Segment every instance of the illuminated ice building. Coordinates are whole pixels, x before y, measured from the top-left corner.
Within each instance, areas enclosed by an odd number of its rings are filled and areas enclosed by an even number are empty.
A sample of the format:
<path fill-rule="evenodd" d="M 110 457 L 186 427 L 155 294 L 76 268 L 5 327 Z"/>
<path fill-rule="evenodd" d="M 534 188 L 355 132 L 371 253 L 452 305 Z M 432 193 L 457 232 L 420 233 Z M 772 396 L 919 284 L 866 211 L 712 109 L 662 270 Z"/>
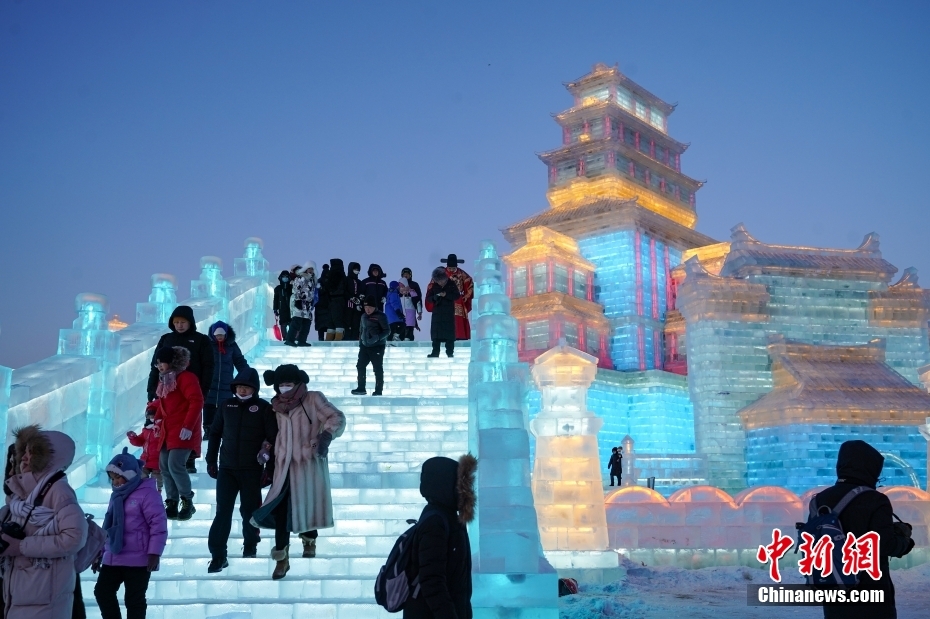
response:
<path fill-rule="evenodd" d="M 519 323 L 519 357 L 528 363 L 562 341 L 597 358 L 599 368 L 588 394 L 588 406 L 605 420 L 598 439 L 602 463 L 627 434 L 635 441 L 637 478 L 655 477 L 656 488 L 666 495 L 682 486 L 705 483 L 733 492 L 757 484 L 781 485 L 798 492 L 834 481 L 838 445 L 851 438 L 868 439 L 886 454 L 886 483 L 926 484 L 927 442 L 917 431 L 930 413 L 930 398 L 919 382 L 917 369 L 930 363 L 927 322 L 930 304 L 912 269 L 893 285 L 896 268 L 880 257 L 877 235 L 869 235 L 859 249 L 843 250 L 775 246 L 756 241 L 739 225 L 728 242 L 722 244 L 696 231 L 696 192 L 703 184 L 681 173 L 681 156 L 687 146 L 668 135 L 668 117 L 675 109 L 613 68 L 598 63 L 589 74 L 565 85 L 574 98 L 574 106 L 553 116 L 562 129 L 562 146 L 538 156 L 548 167 L 548 209 L 502 230 L 513 251 L 505 257 L 513 314 Z M 529 393 L 531 417 L 541 408 L 539 393 Z"/>

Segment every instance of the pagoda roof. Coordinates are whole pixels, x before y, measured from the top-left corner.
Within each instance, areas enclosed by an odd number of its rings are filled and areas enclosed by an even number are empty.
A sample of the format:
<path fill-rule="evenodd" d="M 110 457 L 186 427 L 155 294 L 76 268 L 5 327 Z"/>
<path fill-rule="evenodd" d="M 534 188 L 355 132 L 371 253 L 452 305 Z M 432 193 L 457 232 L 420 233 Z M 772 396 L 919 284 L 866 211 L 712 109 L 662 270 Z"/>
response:
<path fill-rule="evenodd" d="M 517 249 L 501 258 L 509 264 L 516 264 L 529 262 L 544 258 L 554 258 L 570 264 L 576 268 L 591 272 L 595 271 L 595 265 L 582 256 L 576 240 L 570 237 L 543 226 L 526 228 L 526 243 Z"/>
<path fill-rule="evenodd" d="M 525 230 L 530 227 L 544 226 L 577 239 L 584 238 L 619 230 L 639 228 L 679 248 L 692 248 L 717 243 L 714 239 L 647 209 L 638 203 L 636 199 L 622 200 L 610 198 L 596 200 L 576 207 L 549 209 L 502 229 L 503 235 L 512 246 L 519 247 L 525 242 Z"/>
<path fill-rule="evenodd" d="M 773 390 L 738 413 L 746 430 L 794 424 L 889 425 L 922 425 L 930 414 L 930 394 L 911 383 L 885 363 L 885 340 L 877 339 L 860 346 L 841 346 L 808 344 L 787 340 L 782 336 L 771 336 L 768 349 L 772 362 Z"/>
<path fill-rule="evenodd" d="M 566 126 L 581 121 L 588 120 L 602 116 L 606 113 L 612 112 L 623 117 L 624 123 L 637 130 L 642 134 L 649 135 L 665 146 L 671 148 L 674 152 L 682 153 L 687 150 L 690 144 L 677 141 L 664 131 L 641 119 L 620 105 L 617 101 L 608 99 L 575 106 L 561 112 L 552 114 L 552 116 L 560 126 Z"/>
<path fill-rule="evenodd" d="M 659 108 L 667 115 L 671 114 L 675 109 L 675 105 L 667 103 L 620 72 L 616 63 L 612 68 L 602 63 L 597 63 L 593 67 L 591 72 L 573 81 L 563 84 L 575 96 L 582 90 L 602 84 L 614 83 L 626 88 L 649 104 Z"/>
<path fill-rule="evenodd" d="M 868 234 L 857 249 L 832 249 L 764 244 L 750 235 L 743 225 L 739 224 L 731 230 L 731 245 L 720 273 L 722 277 L 744 278 L 751 275 L 761 274 L 869 281 L 889 282 L 898 269 L 881 257 L 878 234 Z"/>
<path fill-rule="evenodd" d="M 584 318 L 593 326 L 600 328 L 608 328 L 608 321 L 604 314 L 604 308 L 600 304 L 559 292 L 548 292 L 537 294 L 511 299 L 511 313 L 514 318 L 521 319 L 564 313 Z"/>
<path fill-rule="evenodd" d="M 694 179 L 659 161 L 654 159 L 623 142 L 608 137 L 566 145 L 553 150 L 537 153 L 537 157 L 547 165 L 558 160 L 576 158 L 584 154 L 600 152 L 611 148 L 629 158 L 633 159 L 655 171 L 659 171 L 666 177 L 695 191 L 703 186 L 705 182 Z"/>

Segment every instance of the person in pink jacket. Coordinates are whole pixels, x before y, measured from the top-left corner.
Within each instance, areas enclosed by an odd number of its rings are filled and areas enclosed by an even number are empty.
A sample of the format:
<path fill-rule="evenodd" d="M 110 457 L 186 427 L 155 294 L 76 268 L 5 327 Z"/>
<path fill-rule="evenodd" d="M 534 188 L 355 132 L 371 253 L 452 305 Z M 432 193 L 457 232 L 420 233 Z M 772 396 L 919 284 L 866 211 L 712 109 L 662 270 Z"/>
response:
<path fill-rule="evenodd" d="M 156 353 L 156 365 L 159 373 L 155 399 L 147 405 L 156 411 L 155 423 L 161 423 L 161 443 L 159 465 L 166 493 L 165 510 L 168 519 L 189 520 L 195 512 L 190 475 L 187 469 L 188 457 L 192 451 L 199 456 L 202 442 L 202 412 L 204 400 L 199 381 L 193 373 L 187 370 L 191 353 L 183 346 L 161 348 Z"/>
<path fill-rule="evenodd" d="M 113 490 L 103 525 L 107 538 L 102 557 L 93 565 L 94 572 L 100 571 L 94 593 L 103 619 L 121 619 L 117 593 L 121 585 L 125 587 L 125 603 L 128 619 L 145 619 L 147 606 L 146 593 L 151 573 L 157 570 L 168 538 L 167 517 L 154 479 L 143 477 L 140 462 L 124 448 L 123 452 L 114 457 L 106 468 Z"/>

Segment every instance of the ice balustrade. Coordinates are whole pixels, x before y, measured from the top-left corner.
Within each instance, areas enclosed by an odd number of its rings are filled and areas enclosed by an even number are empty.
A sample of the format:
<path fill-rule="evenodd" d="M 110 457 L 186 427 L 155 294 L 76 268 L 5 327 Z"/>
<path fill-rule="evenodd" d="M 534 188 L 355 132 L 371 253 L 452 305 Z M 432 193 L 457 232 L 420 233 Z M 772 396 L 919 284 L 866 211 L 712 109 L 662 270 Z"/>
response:
<path fill-rule="evenodd" d="M 176 280 L 171 275 L 157 274 L 152 277 L 152 291 L 147 302 L 137 305 L 137 322 L 118 332 L 109 332 L 107 323 L 108 301 L 104 295 L 83 292 L 76 299 L 77 316 L 71 328 L 61 330 L 56 355 L 17 369 L 0 368 L 0 407 L 4 436 L 8 443 L 13 428 L 36 422 L 48 429 L 61 430 L 73 437 L 79 447 L 79 457 L 69 473 L 72 484 L 79 487 L 95 476 L 100 463 L 107 461 L 128 430 L 139 424 L 146 401 L 146 387 L 154 348 L 160 336 L 165 333 L 171 311 L 178 305 Z M 270 308 L 269 270 L 261 252 L 261 239 L 251 238 L 246 240 L 245 257 L 236 260 L 234 277 L 224 281 L 219 260 L 211 257 L 201 260 L 201 277 L 192 284 L 192 298 L 184 303 L 193 307 L 199 331 L 205 331 L 210 324 L 221 317 L 226 319 L 237 329 L 239 344 L 245 353 L 251 353 L 261 344 Z"/>

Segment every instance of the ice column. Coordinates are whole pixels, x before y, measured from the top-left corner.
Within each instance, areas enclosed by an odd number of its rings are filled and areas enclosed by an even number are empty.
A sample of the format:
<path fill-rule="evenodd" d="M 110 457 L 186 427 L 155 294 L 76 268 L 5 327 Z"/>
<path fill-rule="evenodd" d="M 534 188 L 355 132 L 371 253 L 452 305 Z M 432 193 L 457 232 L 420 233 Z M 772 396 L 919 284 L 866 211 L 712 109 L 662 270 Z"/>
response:
<path fill-rule="evenodd" d="M 119 363 L 120 334 L 109 331 L 107 321 L 108 301 L 105 296 L 92 293 L 77 294 L 75 305 L 77 313 L 72 329 L 61 329 L 57 354 L 93 357 L 98 360 L 98 371 L 92 375 L 86 412 L 86 426 L 85 453 L 94 456 L 99 467 L 111 457 L 116 382 L 116 368 Z"/>
<path fill-rule="evenodd" d="M 260 280 L 254 284 L 255 296 L 250 308 L 251 316 L 244 316 L 240 325 L 248 325 L 248 329 L 240 329 L 243 333 L 247 330 L 256 332 L 264 340 L 266 329 L 269 325 L 270 287 L 268 283 L 272 280 L 269 265 L 262 252 L 263 242 L 261 238 L 255 237 L 250 237 L 245 240 L 244 257 L 235 259 L 234 264 L 234 276 L 244 278 L 255 278 Z"/>
<path fill-rule="evenodd" d="M 545 551 L 599 551 L 608 549 L 608 536 L 601 469 L 599 458 L 597 435 L 604 421 L 587 410 L 587 390 L 594 380 L 597 369 L 597 358 L 566 345 L 564 341 L 536 359 L 532 372 L 535 380 L 542 393 L 542 409 L 530 425 L 536 440 L 536 458 L 533 479 L 533 492 L 540 518 L 540 529 Z"/>
<path fill-rule="evenodd" d="M 505 291 L 501 261 L 492 242 L 484 240 L 475 272 L 475 299 L 473 315 L 472 354 L 469 366 L 469 448 L 480 458 L 477 478 L 478 516 L 469 529 L 472 542 L 474 595 L 472 601 L 475 619 L 558 619 L 557 576 L 542 554 L 529 474 L 529 438 L 526 428 L 525 396 L 528 386 L 528 366 L 518 361 L 517 352 L 518 325 L 510 313 L 510 301 Z"/>
<path fill-rule="evenodd" d="M 635 459 L 634 440 L 627 434 L 621 442 L 623 461 L 621 486 L 633 486 L 637 485 L 637 478 L 635 464 Z"/>
<path fill-rule="evenodd" d="M 152 291 L 149 296 L 147 303 L 137 303 L 136 322 L 143 323 L 153 323 L 161 325 L 167 325 L 170 315 L 178 304 L 176 279 L 173 275 L 161 273 L 152 274 Z"/>
<path fill-rule="evenodd" d="M 918 429 L 921 435 L 928 441 L 927 450 L 927 490 L 930 491 L 930 417 L 926 417 L 924 426 L 919 426 Z M 0 401 L 0 411 L 2 411 L 2 401 Z"/>
<path fill-rule="evenodd" d="M 229 322 L 227 284 L 222 275 L 222 260 L 214 256 L 204 256 L 200 260 L 201 272 L 199 279 L 191 282 L 191 299 L 207 299 L 215 301 L 214 319 Z"/>

